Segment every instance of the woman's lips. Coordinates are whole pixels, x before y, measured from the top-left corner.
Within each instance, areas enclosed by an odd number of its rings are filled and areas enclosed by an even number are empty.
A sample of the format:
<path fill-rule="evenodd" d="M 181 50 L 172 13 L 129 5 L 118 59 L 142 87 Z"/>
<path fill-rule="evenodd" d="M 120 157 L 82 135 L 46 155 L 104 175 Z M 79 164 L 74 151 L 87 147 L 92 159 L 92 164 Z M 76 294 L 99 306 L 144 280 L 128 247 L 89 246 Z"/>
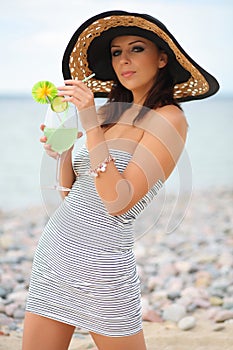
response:
<path fill-rule="evenodd" d="M 135 72 L 133 71 L 125 71 L 127 72 L 122 72 L 121 75 L 126 78 L 128 78 L 132 76 Z"/>

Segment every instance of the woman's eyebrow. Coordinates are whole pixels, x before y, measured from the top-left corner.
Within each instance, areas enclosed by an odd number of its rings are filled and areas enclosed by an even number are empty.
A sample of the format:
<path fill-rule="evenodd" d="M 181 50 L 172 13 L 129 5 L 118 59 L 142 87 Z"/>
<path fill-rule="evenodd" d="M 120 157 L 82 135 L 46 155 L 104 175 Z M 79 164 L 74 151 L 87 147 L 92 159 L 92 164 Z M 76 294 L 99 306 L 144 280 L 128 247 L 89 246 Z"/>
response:
<path fill-rule="evenodd" d="M 129 45 L 131 45 L 137 43 L 144 43 L 144 41 L 140 40 L 135 40 L 137 41 L 130 42 Z"/>
<path fill-rule="evenodd" d="M 130 45 L 137 43 L 145 43 L 145 42 L 141 40 L 137 40 L 129 43 L 127 44 Z M 116 45 L 111 45 L 111 48 L 116 47 L 120 47 L 120 45 L 118 45 L 114 44 Z"/>

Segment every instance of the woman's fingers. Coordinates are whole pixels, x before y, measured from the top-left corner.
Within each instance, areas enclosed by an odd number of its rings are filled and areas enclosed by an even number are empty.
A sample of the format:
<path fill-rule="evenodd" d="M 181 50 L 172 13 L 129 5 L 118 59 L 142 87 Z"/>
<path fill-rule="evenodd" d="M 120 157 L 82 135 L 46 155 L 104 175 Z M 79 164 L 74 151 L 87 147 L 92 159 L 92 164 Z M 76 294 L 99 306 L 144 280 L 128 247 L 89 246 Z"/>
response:
<path fill-rule="evenodd" d="M 40 139 L 40 142 L 45 143 L 47 141 L 47 137 L 46 136 L 42 136 Z"/>
<path fill-rule="evenodd" d="M 77 106 L 78 110 L 80 110 L 85 109 L 94 105 L 94 96 L 92 91 L 88 88 L 86 84 L 81 81 L 75 80 L 66 80 L 65 82 L 65 86 L 58 87 L 58 95 L 60 96 L 64 96 L 64 101 L 71 102 Z"/>
<path fill-rule="evenodd" d="M 44 148 L 47 154 L 51 157 L 56 159 L 58 156 L 58 152 L 53 151 L 51 147 L 51 145 L 46 143 L 47 139 L 47 137 L 43 135 L 40 139 L 40 142 L 44 143 Z M 40 127 L 40 128 L 43 132 L 45 125 L 42 124 Z"/>
<path fill-rule="evenodd" d="M 60 91 L 62 90 L 66 91 L 70 91 L 74 90 L 78 88 L 83 90 L 85 91 L 89 90 L 89 89 L 85 83 L 80 80 L 66 80 L 64 81 L 65 85 L 56 88 Z"/>
<path fill-rule="evenodd" d="M 83 132 L 78 132 L 77 137 L 77 138 L 81 138 L 83 136 Z"/>
<path fill-rule="evenodd" d="M 84 88 L 86 86 L 80 81 L 74 81 L 70 80 L 68 85 L 65 80 L 65 83 L 67 85 L 61 86 L 57 88 L 58 90 L 58 95 L 66 95 L 73 96 Z"/>
<path fill-rule="evenodd" d="M 40 142 L 45 143 L 47 141 L 47 137 L 44 135 L 40 138 Z M 40 125 L 40 129 L 43 133 L 45 126 L 44 124 L 43 124 Z"/>
<path fill-rule="evenodd" d="M 46 145 L 45 143 L 44 148 L 47 154 L 51 157 L 55 159 L 57 159 L 58 155 L 58 152 L 53 151 L 51 147 L 51 145 L 47 144 Z"/>

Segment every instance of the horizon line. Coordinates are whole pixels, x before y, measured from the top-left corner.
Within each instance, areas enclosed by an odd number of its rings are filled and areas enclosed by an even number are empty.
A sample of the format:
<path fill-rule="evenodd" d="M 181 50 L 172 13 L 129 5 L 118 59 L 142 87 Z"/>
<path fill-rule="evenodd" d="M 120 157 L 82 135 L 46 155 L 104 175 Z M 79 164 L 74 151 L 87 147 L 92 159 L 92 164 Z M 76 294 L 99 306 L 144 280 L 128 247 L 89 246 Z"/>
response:
<path fill-rule="evenodd" d="M 0 99 L 9 98 L 15 98 L 19 99 L 20 98 L 30 98 L 31 100 L 32 96 L 31 93 L 21 92 L 10 92 L 4 93 L 0 92 Z M 211 96 L 208 98 L 233 98 L 233 90 L 232 92 L 228 91 L 224 92 L 219 91 L 216 95 Z M 204 100 L 206 99 L 201 99 L 198 101 Z"/>

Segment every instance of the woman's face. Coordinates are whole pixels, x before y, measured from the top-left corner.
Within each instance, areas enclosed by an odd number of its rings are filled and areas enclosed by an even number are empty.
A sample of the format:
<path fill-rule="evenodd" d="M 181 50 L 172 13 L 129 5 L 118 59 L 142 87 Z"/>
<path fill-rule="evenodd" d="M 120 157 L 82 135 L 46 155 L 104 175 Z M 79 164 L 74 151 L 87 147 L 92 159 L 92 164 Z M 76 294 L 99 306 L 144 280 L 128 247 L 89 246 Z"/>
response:
<path fill-rule="evenodd" d="M 153 42 L 145 38 L 137 36 L 120 36 L 113 39 L 111 43 L 111 48 L 112 66 L 119 80 L 124 87 L 132 91 L 134 98 L 134 102 L 136 103 L 138 99 L 144 97 L 154 83 L 159 69 L 164 67 L 167 63 L 167 57 L 166 53 L 160 51 Z"/>

